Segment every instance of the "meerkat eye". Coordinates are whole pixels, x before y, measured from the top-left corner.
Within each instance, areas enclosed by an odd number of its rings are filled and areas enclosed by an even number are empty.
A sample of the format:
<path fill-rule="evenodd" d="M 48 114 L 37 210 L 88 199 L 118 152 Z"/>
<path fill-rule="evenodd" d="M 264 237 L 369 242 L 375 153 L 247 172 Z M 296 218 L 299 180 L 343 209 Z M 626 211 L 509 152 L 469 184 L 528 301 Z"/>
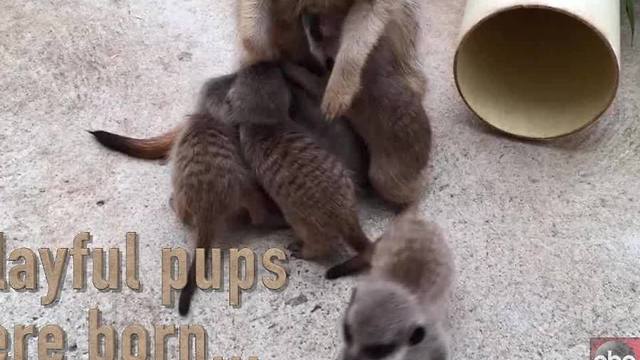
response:
<path fill-rule="evenodd" d="M 349 327 L 347 323 L 343 323 L 343 332 L 346 343 L 351 343 L 353 340 L 352 335 L 350 331 Z"/>
<path fill-rule="evenodd" d="M 426 332 L 424 327 L 420 326 L 416 328 L 415 328 L 409 339 L 409 345 L 414 346 L 422 342 L 426 335 Z"/>
<path fill-rule="evenodd" d="M 396 344 L 377 344 L 375 345 L 366 346 L 363 350 L 363 352 L 369 359 L 382 359 L 392 354 L 396 349 Z"/>

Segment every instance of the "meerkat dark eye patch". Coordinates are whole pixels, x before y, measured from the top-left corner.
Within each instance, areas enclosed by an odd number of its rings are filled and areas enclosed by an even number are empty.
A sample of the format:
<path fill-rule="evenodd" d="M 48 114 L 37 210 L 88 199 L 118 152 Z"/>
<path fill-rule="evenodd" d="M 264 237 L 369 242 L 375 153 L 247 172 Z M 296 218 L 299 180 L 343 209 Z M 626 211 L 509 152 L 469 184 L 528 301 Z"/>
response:
<path fill-rule="evenodd" d="M 351 335 L 350 329 L 347 323 L 343 323 L 343 333 L 345 340 L 346 343 L 350 344 L 353 340 L 352 333 Z"/>
<path fill-rule="evenodd" d="M 409 341 L 410 346 L 414 346 L 422 342 L 426 336 L 426 332 L 424 327 L 420 326 L 416 328 L 415 328 L 411 335 Z"/>
<path fill-rule="evenodd" d="M 364 347 L 363 350 L 364 355 L 371 359 L 381 359 L 386 357 L 392 354 L 397 348 L 396 344 L 375 344 L 377 345 L 372 345 Z"/>

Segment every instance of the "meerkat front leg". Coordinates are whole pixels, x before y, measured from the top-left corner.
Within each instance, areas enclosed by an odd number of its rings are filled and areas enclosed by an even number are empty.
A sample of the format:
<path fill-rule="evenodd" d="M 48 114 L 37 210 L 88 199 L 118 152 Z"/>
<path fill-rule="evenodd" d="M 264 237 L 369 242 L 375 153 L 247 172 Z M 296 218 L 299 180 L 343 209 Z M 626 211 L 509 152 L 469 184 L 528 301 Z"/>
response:
<path fill-rule="evenodd" d="M 344 115 L 350 106 L 361 85 L 361 75 L 369 54 L 373 50 L 391 18 L 398 8 L 402 6 L 403 1 L 393 0 L 385 0 L 369 1 L 361 0 L 356 2 L 350 10 L 343 24 L 340 47 L 336 57 L 335 64 L 330 76 L 329 82 L 323 98 L 322 109 L 325 115 L 331 119 Z"/>
<path fill-rule="evenodd" d="M 241 60 L 242 65 L 250 65 L 262 61 L 274 60 L 279 56 L 274 46 L 271 38 L 272 34 L 271 4 L 271 0 L 238 0 L 238 30 L 244 53 Z"/>
<path fill-rule="evenodd" d="M 322 77 L 314 74 L 307 69 L 299 65 L 289 62 L 285 62 L 282 66 L 282 68 L 285 78 L 303 89 L 317 102 L 323 95 L 326 84 L 326 80 Z"/>

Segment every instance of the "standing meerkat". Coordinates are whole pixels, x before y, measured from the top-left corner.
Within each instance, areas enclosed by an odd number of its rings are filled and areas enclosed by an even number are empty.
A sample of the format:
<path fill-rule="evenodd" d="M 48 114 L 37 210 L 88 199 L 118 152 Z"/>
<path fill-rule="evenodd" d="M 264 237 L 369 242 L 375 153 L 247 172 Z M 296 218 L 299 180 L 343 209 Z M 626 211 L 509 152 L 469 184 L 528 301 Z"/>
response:
<path fill-rule="evenodd" d="M 360 254 L 369 254 L 372 249 L 372 244 L 362 230 L 357 214 L 355 187 L 348 171 L 336 157 L 321 147 L 304 129 L 288 117 L 291 98 L 281 68 L 276 63 L 258 63 L 240 71 L 227 96 L 225 115 L 239 128 L 241 148 L 256 177 L 265 190 L 278 205 L 287 221 L 301 242 L 301 249 L 293 255 L 308 259 L 327 256 L 333 248 L 334 242 L 340 238 Z"/>
<path fill-rule="evenodd" d="M 210 248 L 215 238 L 221 236 L 228 222 L 243 212 L 248 211 L 252 224 L 265 224 L 269 219 L 268 200 L 244 164 L 237 141 L 237 131 L 217 117 L 207 114 L 197 114 L 189 117 L 177 138 L 171 154 L 171 161 L 173 166 L 172 181 L 173 188 L 172 207 L 180 220 L 194 227 L 197 239 L 195 248 Z M 188 313 L 191 300 L 196 287 L 196 263 L 193 257 L 188 275 L 188 283 L 180 294 L 179 311 L 183 316 Z"/>
<path fill-rule="evenodd" d="M 387 201 L 402 207 L 415 204 L 426 187 L 426 173 L 431 151 L 431 127 L 422 103 L 423 93 L 415 90 L 405 79 L 402 62 L 394 53 L 394 36 L 385 32 L 380 39 L 363 70 L 362 81 L 365 90 L 357 94 L 347 116 L 356 132 L 363 138 L 368 148 L 370 157 L 369 178 L 374 189 Z M 335 27 L 342 24 L 338 17 L 306 17 L 304 22 L 305 32 L 314 54 L 322 63 L 330 63 L 341 40 Z M 413 78 L 423 78 L 417 71 Z"/>
<path fill-rule="evenodd" d="M 416 43 L 419 27 L 417 19 L 420 8 L 419 0 L 238 0 L 238 29 L 243 49 L 243 63 L 248 64 L 260 61 L 284 58 L 297 62 L 304 62 L 309 53 L 299 21 L 303 13 L 325 15 L 344 14 L 344 23 L 340 35 L 342 40 L 334 58 L 335 62 L 322 103 L 322 111 L 331 119 L 342 116 L 351 107 L 353 99 L 362 88 L 367 91 L 366 85 L 361 83 L 361 77 L 368 59 L 383 36 L 390 37 L 394 57 L 399 66 L 399 73 L 404 74 L 404 80 L 418 93 L 424 94 L 424 80 L 420 73 L 416 53 Z"/>
<path fill-rule="evenodd" d="M 377 242 L 371 264 L 370 272 L 359 280 L 343 319 L 343 330 L 344 344 L 340 360 L 372 359 L 417 360 L 445 360 L 449 358 L 446 324 L 449 296 L 454 276 L 452 255 L 440 230 L 435 224 L 425 222 L 411 212 L 399 216 Z"/>

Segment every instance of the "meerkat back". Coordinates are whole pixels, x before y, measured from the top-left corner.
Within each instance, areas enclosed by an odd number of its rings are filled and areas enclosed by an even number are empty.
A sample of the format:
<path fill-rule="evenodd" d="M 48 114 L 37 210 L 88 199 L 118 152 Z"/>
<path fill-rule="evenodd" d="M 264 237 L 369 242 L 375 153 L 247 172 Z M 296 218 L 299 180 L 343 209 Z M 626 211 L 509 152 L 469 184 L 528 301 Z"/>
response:
<path fill-rule="evenodd" d="M 371 273 L 385 277 L 402 284 L 408 288 L 424 301 L 431 302 L 446 298 L 450 290 L 455 271 L 451 251 L 441 230 L 437 224 L 425 221 L 412 211 L 408 211 L 395 218 L 388 229 L 377 242 L 371 265 Z"/>
<path fill-rule="evenodd" d="M 170 157 L 173 167 L 173 204 L 178 215 L 184 219 L 188 219 L 190 215 L 206 209 L 212 209 L 217 212 L 226 212 L 226 207 L 231 203 L 238 203 L 242 188 L 249 177 L 247 172 L 241 165 L 241 158 L 235 138 L 234 130 L 217 119 L 207 115 L 198 114 L 188 118 L 184 128 L 178 137 Z"/>

